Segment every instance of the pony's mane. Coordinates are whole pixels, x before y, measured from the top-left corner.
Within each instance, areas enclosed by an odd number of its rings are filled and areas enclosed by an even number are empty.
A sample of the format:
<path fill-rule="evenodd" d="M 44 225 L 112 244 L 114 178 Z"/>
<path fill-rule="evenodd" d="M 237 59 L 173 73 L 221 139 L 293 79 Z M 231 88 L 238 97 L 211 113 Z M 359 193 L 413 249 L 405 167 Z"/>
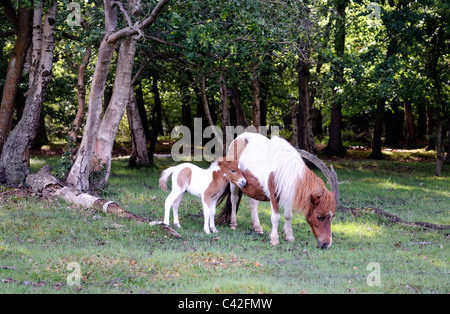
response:
<path fill-rule="evenodd" d="M 332 209 L 336 207 L 331 206 L 334 201 L 334 197 L 330 191 L 328 191 L 323 181 L 318 177 L 310 169 L 306 168 L 304 174 L 302 178 L 298 180 L 297 185 L 297 192 L 294 198 L 294 207 L 300 210 L 302 210 L 306 217 L 308 217 L 314 208 L 311 197 L 314 195 L 319 201 L 321 205 L 316 207 L 318 215 L 326 215 Z"/>
<path fill-rule="evenodd" d="M 274 160 L 283 160 L 283 162 L 279 163 L 274 175 L 276 191 L 282 191 L 278 195 L 280 203 L 283 207 L 294 208 L 302 211 L 307 217 L 314 207 L 311 201 L 311 196 L 314 195 L 320 198 L 320 202 L 325 206 L 318 206 L 319 212 L 316 214 L 326 214 L 327 209 L 329 211 L 330 206 L 326 206 L 334 201 L 333 195 L 327 190 L 323 181 L 318 177 L 307 167 L 298 151 L 284 139 L 277 137 L 272 137 L 271 142 L 271 151 L 274 155 Z"/>
<path fill-rule="evenodd" d="M 297 182 L 303 175 L 305 169 L 307 168 L 299 153 L 284 139 L 275 136 L 271 138 L 271 148 L 270 152 L 273 156 L 273 160 L 278 161 L 282 160 L 283 162 L 278 163 L 277 167 L 274 173 L 275 188 L 278 193 L 279 200 L 281 206 L 292 208 L 297 190 Z"/>

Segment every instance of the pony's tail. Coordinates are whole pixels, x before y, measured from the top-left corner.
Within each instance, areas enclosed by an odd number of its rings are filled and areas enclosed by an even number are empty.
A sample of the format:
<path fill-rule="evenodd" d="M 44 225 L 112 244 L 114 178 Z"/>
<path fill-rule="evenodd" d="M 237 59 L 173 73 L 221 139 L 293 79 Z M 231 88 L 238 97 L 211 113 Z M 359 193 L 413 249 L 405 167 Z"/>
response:
<path fill-rule="evenodd" d="M 216 219 L 216 223 L 219 224 L 230 224 L 231 222 L 232 205 L 231 202 L 231 193 L 230 184 L 228 184 L 225 190 L 218 200 L 217 205 L 218 207 L 225 199 L 225 204 L 221 212 L 217 215 Z M 238 201 L 236 205 L 236 213 L 238 211 L 243 192 L 239 189 L 238 196 Z"/>
<path fill-rule="evenodd" d="M 159 180 L 159 186 L 162 190 L 167 191 L 168 191 L 167 186 L 167 182 L 169 178 L 172 174 L 174 170 L 175 167 L 169 167 L 163 171 Z"/>

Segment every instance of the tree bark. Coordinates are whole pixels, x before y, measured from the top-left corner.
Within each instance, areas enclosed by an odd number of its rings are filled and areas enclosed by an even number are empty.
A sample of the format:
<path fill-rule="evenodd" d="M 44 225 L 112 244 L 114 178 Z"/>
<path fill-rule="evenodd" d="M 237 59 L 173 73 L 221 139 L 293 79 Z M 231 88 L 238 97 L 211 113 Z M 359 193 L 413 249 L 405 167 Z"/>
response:
<path fill-rule="evenodd" d="M 440 176 L 441 174 L 442 165 L 444 162 L 444 150 L 442 147 L 442 132 L 444 121 L 440 120 L 437 125 L 437 131 L 436 129 L 437 134 L 436 143 L 437 159 L 435 164 L 435 168 L 434 172 L 435 176 Z"/>
<path fill-rule="evenodd" d="M 89 46 L 86 50 L 84 57 L 82 61 L 79 66 L 78 75 L 77 91 L 78 101 L 78 107 L 76 116 L 72 124 L 71 129 L 69 135 L 69 140 L 76 144 L 76 139 L 83 120 L 85 111 L 86 103 L 85 99 L 86 95 L 85 79 L 84 79 L 86 67 L 88 65 L 91 54 L 91 47 Z"/>
<path fill-rule="evenodd" d="M 153 74 L 152 81 L 152 91 L 154 95 L 154 105 L 152 113 L 152 121 L 151 125 L 152 125 L 151 133 L 150 144 L 148 152 L 148 157 L 152 165 L 154 165 L 154 159 L 153 157 L 155 152 L 157 139 L 159 133 L 162 132 L 162 105 L 158 85 L 158 78 L 157 74 Z"/>
<path fill-rule="evenodd" d="M 252 88 L 252 121 L 253 125 L 256 129 L 256 132 L 260 132 L 259 131 L 261 124 L 261 110 L 260 91 L 260 87 L 259 76 L 256 71 L 256 65 L 254 65 L 252 69 L 252 78 L 251 82 Z"/>
<path fill-rule="evenodd" d="M 222 122 L 223 134 L 227 134 L 225 132 L 226 127 L 231 125 L 230 117 L 230 113 L 228 99 L 228 95 L 226 83 L 225 79 L 225 75 L 224 71 L 222 71 L 219 78 L 219 88 L 221 104 L 222 114 Z"/>
<path fill-rule="evenodd" d="M 344 81 L 344 77 L 343 72 L 344 68 L 343 64 L 344 60 L 345 42 L 345 35 L 346 37 L 345 26 L 346 16 L 345 11 L 348 1 L 349 0 L 335 0 L 336 14 L 337 14 L 335 36 L 335 42 L 336 60 L 333 65 L 334 69 L 334 79 L 336 86 L 333 91 L 334 96 L 333 98 L 331 111 L 330 134 L 329 141 L 325 151 L 326 154 L 340 156 L 345 155 L 346 151 L 342 142 L 341 127 L 342 115 L 341 111 L 342 105 L 342 101 L 338 93 L 338 89 L 341 88 Z"/>
<path fill-rule="evenodd" d="M 415 148 L 416 146 L 416 142 L 415 129 L 413 113 L 412 109 L 412 105 L 409 101 L 404 103 L 405 114 L 405 118 L 407 129 L 407 148 Z"/>
<path fill-rule="evenodd" d="M 21 119 L 9 136 L 3 148 L 0 163 L 5 169 L 6 183 L 9 185 L 18 185 L 22 184 L 28 174 L 28 168 L 22 162 L 22 157 L 32 141 L 34 140 L 39 122 L 42 106 L 48 85 L 50 81 L 53 62 L 54 40 L 54 32 L 56 24 L 56 18 L 57 4 L 55 0 L 46 15 L 43 27 L 43 36 L 41 52 L 41 56 L 37 72 L 29 89 L 24 111 Z"/>
<path fill-rule="evenodd" d="M 104 0 L 105 24 L 106 31 L 98 52 L 97 62 L 91 87 L 87 119 L 82 142 L 78 151 L 77 157 L 66 180 L 68 184 L 82 191 L 88 191 L 90 187 L 89 178 L 92 165 L 100 166 L 106 172 L 101 175 L 100 184 L 106 184 L 109 177 L 111 152 L 113 140 L 111 138 L 117 131 L 115 124 L 116 119 L 120 114 L 119 122 L 125 110 L 130 86 L 127 80 L 131 82 L 131 74 L 122 75 L 119 80 L 115 82 L 114 87 L 116 93 L 113 97 L 116 104 L 115 109 L 109 110 L 110 105 L 105 113 L 104 122 L 100 121 L 102 98 L 105 84 L 116 42 L 125 37 L 131 37 L 132 43 L 128 38 L 124 40 L 123 52 L 128 56 L 121 55 L 126 64 L 118 64 L 118 68 L 126 69 L 129 65 L 130 56 L 135 54 L 135 42 L 142 34 L 143 29 L 153 24 L 170 0 L 160 0 L 149 15 L 143 20 L 134 24 L 116 31 L 117 23 L 117 2 L 109 0 Z M 137 2 L 132 0 L 129 4 L 128 8 L 135 12 Z M 107 120 L 112 122 L 112 126 L 105 125 Z M 119 86 L 119 81 L 124 82 L 126 86 Z M 129 19 L 128 13 L 123 10 L 124 15 Z M 94 150 L 98 152 L 94 161 Z M 128 51 L 124 51 L 127 46 Z"/>
<path fill-rule="evenodd" d="M 97 61 L 92 80 L 89 98 L 89 104 L 83 138 L 80 146 L 78 150 L 77 157 L 70 171 L 66 180 L 67 184 L 74 187 L 79 191 L 89 191 L 89 177 L 92 160 L 94 153 L 98 128 L 100 123 L 100 119 L 102 111 L 102 105 L 103 93 L 111 61 L 115 48 L 115 42 L 110 42 L 106 39 L 116 30 L 117 24 L 117 9 L 110 0 L 104 0 L 105 20 L 105 35 L 100 45 L 98 52 Z"/>
<path fill-rule="evenodd" d="M 396 102 L 392 102 L 391 106 L 393 110 L 391 112 L 390 110 L 385 112 L 385 146 L 398 148 L 404 139 L 403 134 L 403 123 L 405 116 L 399 109 L 399 104 Z"/>
<path fill-rule="evenodd" d="M 129 92 L 129 97 L 127 107 L 127 117 L 128 119 L 132 142 L 132 152 L 130 157 L 129 166 L 134 167 L 146 167 L 151 165 L 148 158 L 146 142 L 146 138 L 144 130 L 138 110 L 137 103 L 133 87 L 131 85 Z"/>
<path fill-rule="evenodd" d="M 384 108 L 386 100 L 385 98 L 381 98 L 376 105 L 374 132 L 371 145 L 372 151 L 368 158 L 373 159 L 383 159 L 384 157 L 382 153 L 382 140 L 383 124 Z"/>
<path fill-rule="evenodd" d="M 19 1 L 18 13 L 16 17 L 13 9 L 14 14 L 10 14 L 9 17 L 14 19 L 17 31 L 17 35 L 14 47 L 10 55 L 0 107 L 0 154 L 11 130 L 13 117 L 15 100 L 18 86 L 24 67 L 28 50 L 30 46 L 32 30 L 32 25 L 33 9 L 28 6 L 23 1 Z M 7 5 L 7 3 L 12 6 L 9 1 L 2 1 L 3 5 Z M 40 20 L 39 27 L 41 27 L 41 22 Z"/>
<path fill-rule="evenodd" d="M 233 104 L 235 111 L 236 126 L 242 126 L 245 128 L 249 126 L 244 110 L 241 103 L 240 91 L 237 85 L 238 84 L 234 84 L 234 88 L 233 86 L 231 101 Z"/>
<path fill-rule="evenodd" d="M 103 116 L 98 129 L 94 155 L 92 163 L 92 171 L 101 171 L 100 178 L 98 183 L 100 188 L 108 183 L 111 167 L 111 154 L 118 128 L 128 102 L 131 86 L 132 72 L 136 50 L 137 34 L 123 39 L 120 45 L 116 71 L 112 97 L 107 109 Z"/>
<path fill-rule="evenodd" d="M 305 150 L 313 154 L 317 154 L 317 149 L 314 142 L 314 136 L 312 130 L 311 106 L 310 97 L 309 83 L 310 79 L 310 69 L 309 60 L 299 58 L 297 68 L 298 66 L 298 83 L 299 99 L 297 112 L 298 112 L 297 120 L 298 126 L 298 148 Z M 309 49 L 309 45 L 306 45 L 306 49 Z M 309 57 L 309 50 L 306 55 Z"/>

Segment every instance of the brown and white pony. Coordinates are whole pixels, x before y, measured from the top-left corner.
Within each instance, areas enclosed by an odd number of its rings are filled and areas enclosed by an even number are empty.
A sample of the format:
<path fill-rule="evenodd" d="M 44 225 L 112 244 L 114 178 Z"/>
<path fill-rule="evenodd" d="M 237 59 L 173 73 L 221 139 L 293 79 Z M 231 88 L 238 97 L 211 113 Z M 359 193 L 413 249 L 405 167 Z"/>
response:
<path fill-rule="evenodd" d="M 167 191 L 167 182 L 170 176 L 172 176 L 172 189 L 165 201 L 165 209 L 164 224 L 169 225 L 170 209 L 173 208 L 174 226 L 181 228 L 178 216 L 178 208 L 186 191 L 201 198 L 203 206 L 204 219 L 204 231 L 209 235 L 210 229 L 214 232 L 218 232 L 214 223 L 216 203 L 218 199 L 223 193 L 227 186 L 231 182 L 239 187 L 243 187 L 247 184 L 240 169 L 237 161 L 230 161 L 220 160 L 212 163 L 208 169 L 203 169 L 190 163 L 184 163 L 176 166 L 170 167 L 163 171 L 159 181 L 159 186 L 165 191 Z"/>
<path fill-rule="evenodd" d="M 331 222 L 334 215 L 336 206 L 333 192 L 329 191 L 322 180 L 315 175 L 305 164 L 300 155 L 293 146 L 283 139 L 275 136 L 269 139 L 260 134 L 247 132 L 240 135 L 232 142 L 226 156 L 226 160 L 238 160 L 247 183 L 246 187 L 239 187 L 243 193 L 250 197 L 250 205 L 254 232 L 262 233 L 263 231 L 259 221 L 257 209 L 259 201 L 270 201 L 272 213 L 271 217 L 272 227 L 270 245 L 279 245 L 278 234 L 278 226 L 280 219 L 280 204 L 284 209 L 285 221 L 284 225 L 285 239 L 291 243 L 294 239 L 291 226 L 292 214 L 292 209 L 302 210 L 318 242 L 318 247 L 325 249 L 332 245 Z M 231 184 L 228 199 L 222 215 L 230 215 L 230 228 L 237 228 L 237 218 L 236 213 L 240 199 L 239 188 Z"/>

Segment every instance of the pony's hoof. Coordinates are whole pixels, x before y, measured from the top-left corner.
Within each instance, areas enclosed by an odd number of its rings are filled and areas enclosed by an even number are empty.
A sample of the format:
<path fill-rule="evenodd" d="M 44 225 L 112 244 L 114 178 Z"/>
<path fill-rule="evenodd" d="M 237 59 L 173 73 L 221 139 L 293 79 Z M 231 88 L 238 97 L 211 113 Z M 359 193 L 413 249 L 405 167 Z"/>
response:
<path fill-rule="evenodd" d="M 260 234 L 260 235 L 264 234 L 264 232 L 262 228 L 263 227 L 257 227 L 259 228 L 254 228 L 254 230 L 253 230 L 256 234 Z"/>
<path fill-rule="evenodd" d="M 181 225 L 178 223 L 179 224 L 174 224 L 175 227 L 181 229 Z"/>
<path fill-rule="evenodd" d="M 237 229 L 237 225 L 230 225 L 230 227 L 232 230 L 236 230 Z"/>
<path fill-rule="evenodd" d="M 275 246 L 280 244 L 281 243 L 277 240 L 271 240 L 270 243 L 271 246 Z"/>
<path fill-rule="evenodd" d="M 216 229 L 212 229 L 213 234 L 214 233 L 218 233 L 218 230 Z"/>

